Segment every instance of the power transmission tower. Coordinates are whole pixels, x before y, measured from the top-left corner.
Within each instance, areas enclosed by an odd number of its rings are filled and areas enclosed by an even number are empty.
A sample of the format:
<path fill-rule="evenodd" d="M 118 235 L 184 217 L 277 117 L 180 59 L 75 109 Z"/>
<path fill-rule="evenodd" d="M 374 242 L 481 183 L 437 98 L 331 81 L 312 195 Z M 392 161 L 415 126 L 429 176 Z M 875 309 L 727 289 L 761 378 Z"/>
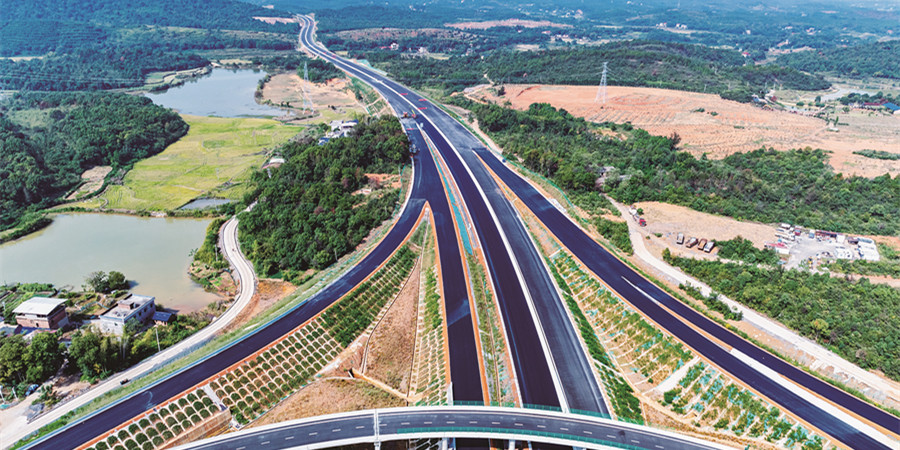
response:
<path fill-rule="evenodd" d="M 304 79 L 302 91 L 303 91 L 303 109 L 312 112 L 313 110 L 313 106 L 310 97 L 309 81 L 308 70 L 308 64 L 304 61 Z"/>
<path fill-rule="evenodd" d="M 607 100 L 607 68 L 608 62 L 604 62 L 603 64 L 601 80 L 595 100 L 595 103 L 600 103 L 605 104 Z"/>

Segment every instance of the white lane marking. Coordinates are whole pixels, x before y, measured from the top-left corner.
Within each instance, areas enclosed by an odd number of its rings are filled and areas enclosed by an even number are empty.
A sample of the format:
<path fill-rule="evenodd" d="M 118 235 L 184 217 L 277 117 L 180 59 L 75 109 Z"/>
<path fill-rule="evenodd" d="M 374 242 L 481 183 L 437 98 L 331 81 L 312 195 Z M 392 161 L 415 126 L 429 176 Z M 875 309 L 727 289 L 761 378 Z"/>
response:
<path fill-rule="evenodd" d="M 660 445 L 655 445 L 655 448 L 658 448 L 663 449 L 664 447 Z"/>
<path fill-rule="evenodd" d="M 409 422 L 401 422 L 401 425 L 408 425 L 411 423 Z"/>
<path fill-rule="evenodd" d="M 585 434 L 592 435 L 593 433 L 591 431 L 585 430 L 582 432 Z"/>
<path fill-rule="evenodd" d="M 270 443 L 270 441 L 264 441 L 259 445 L 266 445 Z"/>
<path fill-rule="evenodd" d="M 546 426 L 544 425 L 538 424 L 537 427 L 540 428 L 546 428 Z"/>
<path fill-rule="evenodd" d="M 427 421 L 423 422 L 424 424 L 429 425 L 433 423 L 432 421 Z"/>
<path fill-rule="evenodd" d="M 493 422 L 492 420 L 491 424 L 494 425 L 498 425 L 501 423 L 499 422 Z"/>
<path fill-rule="evenodd" d="M 454 424 L 457 422 L 453 421 L 448 421 L 445 423 L 450 424 Z"/>
<path fill-rule="evenodd" d="M 469 421 L 469 424 L 476 424 L 479 422 L 475 421 Z"/>
<path fill-rule="evenodd" d="M 354 428 L 356 429 L 361 429 L 365 427 L 361 425 L 362 426 L 358 426 Z"/>
<path fill-rule="evenodd" d="M 612 435 L 607 434 L 606 436 L 609 438 L 615 438 L 618 436 Z"/>
<path fill-rule="evenodd" d="M 631 439 L 630 441 L 634 443 L 641 443 L 637 440 Z"/>
<path fill-rule="evenodd" d="M 521 423 L 514 423 L 515 426 L 520 426 L 520 427 L 524 425 Z"/>
<path fill-rule="evenodd" d="M 284 439 L 286 440 L 293 440 L 294 438 L 294 436 L 289 436 Z"/>
<path fill-rule="evenodd" d="M 342 430 L 339 428 L 335 429 L 333 429 L 332 432 L 339 432 Z"/>
<path fill-rule="evenodd" d="M 569 431 L 569 429 L 564 427 L 561 427 L 560 430 L 565 431 Z"/>
<path fill-rule="evenodd" d="M 641 293 L 655 303 L 659 305 L 659 301 L 638 287 L 626 278 L 623 275 L 621 278 L 625 281 L 635 289 Z"/>
<path fill-rule="evenodd" d="M 313 432 L 309 433 L 309 436 L 314 436 L 318 434 L 317 432 Z"/>
<path fill-rule="evenodd" d="M 241 446 L 243 447 L 239 447 L 235 450 L 242 450 L 246 448 L 247 447 Z"/>

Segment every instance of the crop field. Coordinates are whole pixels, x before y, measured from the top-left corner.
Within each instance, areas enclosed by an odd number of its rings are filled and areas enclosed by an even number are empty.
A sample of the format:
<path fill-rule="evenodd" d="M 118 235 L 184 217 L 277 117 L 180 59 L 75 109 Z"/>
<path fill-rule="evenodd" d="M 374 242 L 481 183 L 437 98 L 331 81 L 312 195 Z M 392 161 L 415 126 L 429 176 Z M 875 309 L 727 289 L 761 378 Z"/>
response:
<path fill-rule="evenodd" d="M 374 319 L 384 313 L 387 304 L 398 292 L 403 280 L 407 278 L 417 259 L 417 254 L 406 244 L 377 272 L 339 301 L 304 326 L 275 342 L 265 349 L 214 378 L 207 386 L 216 397 L 216 401 L 191 401 L 190 396 L 203 396 L 199 390 L 187 396 L 167 402 L 110 432 L 90 448 L 94 450 L 106 450 L 115 447 L 125 433 L 126 437 L 135 436 L 137 442 L 123 448 L 132 449 L 148 449 L 161 448 L 173 443 L 178 436 L 198 425 L 215 410 L 229 410 L 236 421 L 244 425 L 257 418 L 287 397 L 319 377 L 319 372 L 359 336 L 372 327 Z M 148 435 L 151 428 L 156 429 L 154 439 Z M 136 437 L 140 435 L 148 437 L 141 442 Z"/>
<path fill-rule="evenodd" d="M 188 134 L 155 156 L 139 162 L 125 176 L 121 185 L 111 185 L 98 197 L 75 205 L 80 207 L 136 211 L 140 210 L 161 211 L 176 209 L 197 197 L 211 195 L 218 197 L 238 199 L 246 192 L 242 185 L 254 170 L 266 160 L 266 150 L 285 142 L 296 133 L 298 129 L 267 119 L 182 116 L 190 126 Z"/>
<path fill-rule="evenodd" d="M 594 86 L 523 85 L 505 85 L 506 96 L 498 97 L 485 88 L 470 96 L 502 103 L 509 100 L 513 108 L 524 109 L 534 103 L 547 103 L 593 122 L 629 123 L 656 135 L 670 135 L 675 131 L 682 137 L 681 148 L 697 156 L 705 154 L 712 158 L 722 158 L 733 153 L 752 151 L 764 146 L 782 150 L 810 147 L 832 151 L 829 162 L 837 172 L 872 177 L 887 173 L 900 174 L 900 161 L 873 160 L 853 153 L 865 149 L 883 150 L 900 148 L 900 117 L 856 112 L 846 113 L 838 112 L 839 122 L 838 131 L 830 131 L 824 120 L 781 111 L 765 110 L 755 106 L 722 99 L 716 95 L 651 88 L 608 86 L 606 104 L 595 103 L 598 88 Z"/>

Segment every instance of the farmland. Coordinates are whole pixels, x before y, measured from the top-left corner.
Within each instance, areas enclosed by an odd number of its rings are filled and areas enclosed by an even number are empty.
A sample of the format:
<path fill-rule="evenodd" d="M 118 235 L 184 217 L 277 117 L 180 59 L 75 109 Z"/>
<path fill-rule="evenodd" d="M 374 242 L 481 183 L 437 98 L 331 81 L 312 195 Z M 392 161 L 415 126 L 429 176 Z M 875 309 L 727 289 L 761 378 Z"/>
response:
<path fill-rule="evenodd" d="M 839 131 L 829 131 L 824 120 L 781 111 L 770 111 L 747 104 L 725 100 L 716 95 L 651 88 L 608 86 L 606 105 L 596 103 L 597 86 L 521 85 L 504 85 L 506 93 L 502 98 L 484 88 L 469 96 L 477 99 L 511 103 L 512 108 L 523 110 L 533 103 L 547 103 L 593 122 L 628 122 L 653 134 L 667 136 L 676 131 L 681 137 L 681 148 L 696 156 L 705 155 L 719 159 L 734 153 L 751 151 L 765 146 L 785 150 L 810 146 L 832 152 L 828 161 L 835 171 L 846 175 L 877 176 L 887 173 L 894 175 L 900 174 L 900 162 L 866 158 L 852 152 L 868 149 L 887 149 L 900 147 L 900 120 L 895 117 L 856 112 L 847 114 L 839 113 L 840 121 Z"/>
<path fill-rule="evenodd" d="M 253 168 L 261 165 L 266 160 L 265 149 L 281 144 L 296 133 L 297 129 L 266 119 L 198 117 L 194 116 L 183 116 L 190 127 L 188 134 L 159 154 L 135 164 L 134 168 L 125 175 L 122 184 L 109 186 L 107 190 L 96 198 L 76 204 L 76 206 L 117 210 L 169 210 L 177 208 L 197 197 L 211 195 L 239 200 L 245 192 L 241 185 L 248 180 Z"/>

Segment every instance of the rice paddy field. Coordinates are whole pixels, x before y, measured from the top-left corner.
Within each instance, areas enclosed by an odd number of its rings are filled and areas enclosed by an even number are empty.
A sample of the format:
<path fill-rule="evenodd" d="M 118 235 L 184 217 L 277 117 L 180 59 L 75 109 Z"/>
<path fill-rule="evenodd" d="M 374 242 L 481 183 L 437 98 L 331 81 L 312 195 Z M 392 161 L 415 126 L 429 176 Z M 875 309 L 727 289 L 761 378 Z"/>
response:
<path fill-rule="evenodd" d="M 183 115 L 184 120 L 191 126 L 188 134 L 159 154 L 137 163 L 124 177 L 121 184 L 110 185 L 102 195 L 75 205 L 81 207 L 136 211 L 162 211 L 175 209 L 198 197 L 209 196 L 233 199 L 240 199 L 246 191 L 246 183 L 255 168 L 260 167 L 267 158 L 267 151 L 285 142 L 300 130 L 296 127 L 288 126 L 271 119 L 206 117 Z"/>

